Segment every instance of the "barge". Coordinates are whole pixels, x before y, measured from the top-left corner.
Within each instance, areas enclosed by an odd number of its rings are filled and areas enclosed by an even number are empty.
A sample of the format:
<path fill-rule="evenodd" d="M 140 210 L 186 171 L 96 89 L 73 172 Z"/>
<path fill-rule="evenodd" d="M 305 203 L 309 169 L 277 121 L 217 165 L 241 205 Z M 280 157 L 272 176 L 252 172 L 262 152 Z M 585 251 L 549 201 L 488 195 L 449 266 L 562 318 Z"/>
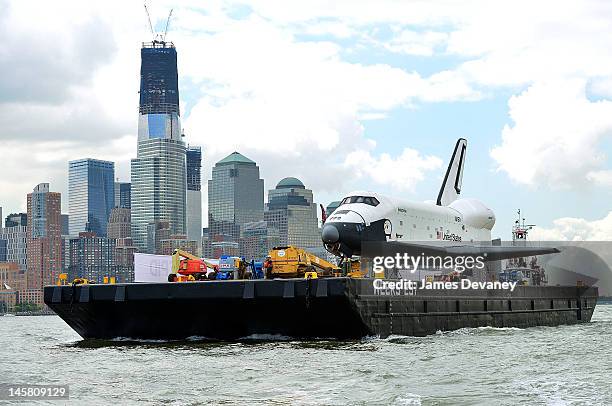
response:
<path fill-rule="evenodd" d="M 236 340 L 274 336 L 301 339 L 356 339 L 367 336 L 387 337 L 391 335 L 422 336 L 469 327 L 511 327 L 556 326 L 589 322 L 597 302 L 599 290 L 595 287 L 518 286 L 513 290 L 438 290 L 416 289 L 407 294 L 375 290 L 373 278 L 334 277 L 314 279 L 235 280 L 175 283 L 131 283 L 127 284 L 48 286 L 44 289 L 44 302 L 84 339 L 110 339 L 119 338 L 169 340 L 196 338 L 218 340 Z"/>

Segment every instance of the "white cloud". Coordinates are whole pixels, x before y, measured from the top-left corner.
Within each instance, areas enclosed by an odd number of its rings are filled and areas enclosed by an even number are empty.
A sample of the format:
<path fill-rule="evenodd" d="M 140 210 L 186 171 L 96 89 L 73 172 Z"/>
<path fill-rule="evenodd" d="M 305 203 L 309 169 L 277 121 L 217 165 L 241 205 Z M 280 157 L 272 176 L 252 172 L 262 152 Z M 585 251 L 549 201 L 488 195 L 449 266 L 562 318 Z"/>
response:
<path fill-rule="evenodd" d="M 427 89 L 419 93 L 422 101 L 469 100 L 480 99 L 501 88 L 519 92 L 509 103 L 512 124 L 505 127 L 502 133 L 502 144 L 493 150 L 492 155 L 498 167 L 518 183 L 559 187 L 570 187 L 588 181 L 601 186 L 606 157 L 601 152 L 601 141 L 609 132 L 609 101 L 591 102 L 585 96 L 584 84 L 588 82 L 588 90 L 591 94 L 608 98 L 612 95 L 612 37 L 600 34 L 612 30 L 612 9 L 606 2 L 594 1 L 560 3 L 550 0 L 535 2 L 522 0 L 509 2 L 468 1 L 459 3 L 450 2 L 386 2 L 382 0 L 376 8 L 365 2 L 307 2 L 295 7 L 284 7 L 278 2 L 251 1 L 252 6 L 262 15 L 285 23 L 311 21 L 321 16 L 340 21 L 366 46 L 374 44 L 391 52 L 421 56 L 455 56 L 465 61 L 450 69 L 435 73 L 417 85 Z M 381 22 L 391 27 L 391 35 L 381 34 L 375 24 Z"/>
<path fill-rule="evenodd" d="M 67 160 L 89 157 L 113 160 L 116 164 L 116 173 L 123 179 L 129 179 L 129 158 L 135 154 L 136 107 L 138 100 L 138 71 L 140 38 L 144 37 L 144 24 L 134 25 L 133 16 L 142 13 L 142 4 L 122 5 L 122 13 L 117 13 L 115 4 L 72 2 L 40 2 L 25 0 L 0 4 L 0 33 L 6 42 L 0 53 L 0 68 L 3 73 L 0 83 L 0 148 L 3 155 L 3 175 L 0 181 L 0 203 L 6 211 L 25 210 L 26 195 L 39 182 L 50 182 L 52 190 L 62 192 L 63 207 L 67 209 Z"/>
<path fill-rule="evenodd" d="M 399 156 L 394 158 L 389 154 L 383 153 L 376 157 L 366 150 L 359 150 L 349 153 L 345 159 L 344 166 L 351 171 L 358 178 L 366 176 L 372 178 L 378 185 L 388 185 L 399 191 L 412 191 L 417 183 L 423 180 L 426 172 L 440 168 L 442 164 L 442 159 L 432 156 L 421 156 L 418 151 L 406 147 Z"/>
<path fill-rule="evenodd" d="M 451 33 L 448 49 L 450 53 L 476 57 L 465 63 L 462 69 L 477 82 L 490 85 L 522 85 L 547 79 L 551 76 L 558 77 L 575 77 L 612 76 L 612 56 L 602 51 L 612 46 L 612 39 L 600 34 L 612 28 L 611 18 L 612 10 L 595 1 L 582 3 L 541 1 L 536 3 L 526 2 L 489 3 L 480 13 L 457 30 Z"/>
<path fill-rule="evenodd" d="M 355 179 L 352 169 L 345 165 L 345 157 L 353 151 L 369 151 L 373 145 L 363 132 L 362 120 L 379 119 L 394 108 L 413 105 L 419 101 L 460 100 L 479 96 L 450 72 L 443 72 L 424 79 L 419 74 L 381 64 L 365 65 L 342 61 L 340 46 L 330 42 L 300 42 L 290 33 L 255 16 L 230 23 L 232 28 L 176 39 L 185 48 L 206 50 L 205 55 L 193 54 L 182 56 L 180 48 L 181 72 L 202 87 L 202 96 L 196 101 L 184 123 L 189 141 L 203 146 L 208 165 L 236 149 L 258 162 L 268 189 L 284 176 L 297 176 L 309 187 L 316 191 L 334 195 L 343 193 Z M 400 168 L 406 165 L 398 158 L 398 170 L 386 173 L 385 185 L 398 184 L 402 190 L 412 190 L 424 173 L 418 171 L 407 176 Z M 359 182 L 380 182 L 378 172 L 363 172 Z M 389 164 L 384 158 L 374 165 Z M 205 178 L 209 175 L 209 165 L 204 171 Z"/>
<path fill-rule="evenodd" d="M 612 133 L 612 101 L 589 101 L 585 94 L 585 81 L 581 79 L 571 80 L 551 80 L 544 83 L 536 83 L 520 94 L 511 98 L 509 102 L 510 114 L 513 124 L 505 126 L 502 132 L 502 144 L 491 151 L 491 155 L 498 165 L 498 170 L 506 172 L 511 179 L 521 184 L 534 185 L 548 185 L 554 188 L 566 188 L 584 183 L 590 173 L 592 178 L 605 162 L 605 157 L 599 149 L 599 144 L 602 139 Z"/>
<path fill-rule="evenodd" d="M 89 157 L 115 162 L 115 176 L 123 180 L 129 180 L 129 163 L 131 158 L 135 156 L 136 136 L 126 136 L 119 138 L 99 141 L 93 145 L 76 140 L 44 141 L 31 143 L 27 143 L 27 147 L 24 151 L 24 142 L 17 140 L 2 142 L 3 159 L 2 164 L 2 177 L 0 177 L 0 205 L 4 206 L 5 212 L 19 210 L 26 211 L 26 196 L 39 183 L 50 183 L 51 191 L 62 192 L 62 207 L 67 208 L 68 197 L 67 182 L 69 160 Z"/>
<path fill-rule="evenodd" d="M 189 143 L 204 145 L 206 166 L 237 148 L 261 161 L 262 172 L 273 183 L 287 171 L 295 171 L 305 182 L 328 191 L 344 187 L 331 182 L 329 173 L 345 174 L 347 156 L 353 152 L 377 169 L 393 164 L 409 169 L 401 157 L 372 156 L 369 135 L 362 132 L 361 120 L 384 118 L 392 109 L 416 107 L 421 103 L 475 100 L 500 87 L 531 87 L 510 101 L 510 114 L 514 123 L 504 129 L 502 144 L 492 152 L 500 168 L 520 183 L 535 184 L 545 178 L 556 184 L 577 179 L 603 180 L 604 157 L 597 153 L 599 143 L 610 125 L 609 102 L 590 102 L 584 95 L 584 82 L 589 82 L 593 91 L 607 97 L 612 79 L 612 37 L 600 34 L 612 28 L 611 10 L 601 2 L 572 3 L 519 1 L 508 2 L 470 1 L 411 2 L 354 0 L 291 2 L 276 0 L 181 2 L 180 7 L 168 0 L 159 0 L 151 8 L 154 22 L 163 25 L 168 8 L 175 7 L 169 38 L 177 43 L 182 94 L 183 117 Z M 40 2 L 23 0 L 0 4 L 0 29 L 6 44 L 16 44 L 0 50 L 0 67 L 15 74 L 3 76 L 0 115 L 0 150 L 32 150 L 38 156 L 50 151 L 52 158 L 37 157 L 33 167 L 10 179 L 4 178 L 0 194 L 2 203 L 15 206 L 23 200 L 23 191 L 53 174 L 52 184 L 64 183 L 66 160 L 88 156 L 111 156 L 121 168 L 127 168 L 135 150 L 139 54 L 140 41 L 149 39 L 141 3 L 112 1 L 95 3 L 71 1 Z M 372 50 L 371 37 L 388 50 L 403 55 L 459 57 L 457 65 L 425 74 L 395 67 L 374 55 L 372 64 L 345 61 L 347 40 Z M 360 173 L 363 181 L 413 186 L 433 164 L 416 153 L 422 161 L 414 176 L 398 170 L 396 180 L 384 180 L 379 169 Z M 237 5 L 248 5 L 254 12 L 238 21 L 229 17 Z M 327 41 L 302 41 L 300 34 L 331 36 Z M 391 27 L 389 38 L 381 41 L 375 30 Z M 516 153 L 530 165 L 516 165 Z M 67 152 L 61 153 L 49 143 L 65 146 Z"/>
<path fill-rule="evenodd" d="M 530 233 L 530 239 L 538 241 L 607 241 L 612 240 L 612 211 L 607 216 L 601 219 L 591 221 L 581 218 L 575 218 L 567 217 L 554 220 L 551 228 L 536 227 Z"/>
<path fill-rule="evenodd" d="M 597 185 L 609 187 L 612 186 L 612 170 L 600 170 L 598 171 L 592 171 L 586 174 L 586 179 L 591 182 Z"/>
<path fill-rule="evenodd" d="M 449 34 L 444 32 L 428 31 L 422 32 L 411 30 L 402 30 L 391 38 L 389 41 L 380 41 L 379 44 L 391 52 L 401 53 L 410 55 L 427 56 L 431 56 L 436 52 L 436 48 L 446 45 Z"/>
<path fill-rule="evenodd" d="M 588 86 L 588 91 L 590 91 L 593 95 L 608 98 L 608 99 L 612 98 L 612 77 L 596 77 L 591 80 Z"/>

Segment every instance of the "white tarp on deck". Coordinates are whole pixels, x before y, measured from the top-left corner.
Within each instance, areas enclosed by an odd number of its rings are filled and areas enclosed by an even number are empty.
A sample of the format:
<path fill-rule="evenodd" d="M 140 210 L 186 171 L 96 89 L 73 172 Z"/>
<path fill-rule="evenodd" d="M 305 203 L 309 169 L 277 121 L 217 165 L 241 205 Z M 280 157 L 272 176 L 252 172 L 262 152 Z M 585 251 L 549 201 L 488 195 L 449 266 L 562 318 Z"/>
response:
<path fill-rule="evenodd" d="M 135 253 L 134 256 L 134 282 L 168 282 L 168 276 L 172 270 L 172 257 L 165 255 L 158 255 Z"/>

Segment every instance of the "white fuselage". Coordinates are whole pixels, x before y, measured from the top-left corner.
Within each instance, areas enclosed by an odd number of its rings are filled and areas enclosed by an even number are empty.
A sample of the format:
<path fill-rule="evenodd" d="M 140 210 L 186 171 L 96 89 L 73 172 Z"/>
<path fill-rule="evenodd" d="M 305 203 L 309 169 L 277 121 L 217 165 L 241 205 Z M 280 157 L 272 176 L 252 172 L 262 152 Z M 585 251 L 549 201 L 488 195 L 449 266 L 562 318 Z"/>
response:
<path fill-rule="evenodd" d="M 428 241 L 479 242 L 491 240 L 491 232 L 495 219 L 493 212 L 477 200 L 469 199 L 459 199 L 447 206 L 439 206 L 432 203 L 424 203 L 407 201 L 388 197 L 373 192 L 355 191 L 347 196 L 367 196 L 376 198 L 379 204 L 375 206 L 362 203 L 349 203 L 343 204 L 336 209 L 327 220 L 325 224 L 342 223 L 365 223 L 366 228 L 376 221 L 385 220 L 385 233 L 387 241 Z"/>

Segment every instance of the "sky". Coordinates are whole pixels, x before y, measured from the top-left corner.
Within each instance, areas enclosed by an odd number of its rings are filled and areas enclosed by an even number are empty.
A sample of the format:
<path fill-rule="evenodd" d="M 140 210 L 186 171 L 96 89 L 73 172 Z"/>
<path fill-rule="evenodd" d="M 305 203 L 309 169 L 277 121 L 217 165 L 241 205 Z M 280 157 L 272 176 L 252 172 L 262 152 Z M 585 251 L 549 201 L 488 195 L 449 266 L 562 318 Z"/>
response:
<path fill-rule="evenodd" d="M 235 150 L 258 162 L 267 191 L 285 176 L 296 176 L 314 191 L 316 201 L 325 205 L 358 188 L 418 201 L 435 200 L 456 139 L 463 137 L 469 140 L 462 196 L 480 199 L 497 214 L 493 236 L 508 239 L 519 207 L 529 223 L 537 224 L 531 238 L 554 240 L 612 240 L 612 52 L 612 3 L 605 1 L 477 1 L 320 0 L 162 1 L 147 1 L 155 30 L 162 33 L 169 10 L 173 9 L 167 38 L 177 46 L 182 124 L 189 144 L 203 147 L 203 186 L 214 163 Z M 118 179 L 129 182 L 130 159 L 136 156 L 140 44 L 153 39 L 142 3 L 108 0 L 104 2 L 0 0 L 0 157 L 0 204 L 5 214 L 26 210 L 26 195 L 37 183 L 48 182 L 52 190 L 61 192 L 64 211 L 68 210 L 67 177 L 69 160 L 89 157 L 115 161 Z M 203 204 L 206 211 L 206 191 L 203 187 Z"/>

